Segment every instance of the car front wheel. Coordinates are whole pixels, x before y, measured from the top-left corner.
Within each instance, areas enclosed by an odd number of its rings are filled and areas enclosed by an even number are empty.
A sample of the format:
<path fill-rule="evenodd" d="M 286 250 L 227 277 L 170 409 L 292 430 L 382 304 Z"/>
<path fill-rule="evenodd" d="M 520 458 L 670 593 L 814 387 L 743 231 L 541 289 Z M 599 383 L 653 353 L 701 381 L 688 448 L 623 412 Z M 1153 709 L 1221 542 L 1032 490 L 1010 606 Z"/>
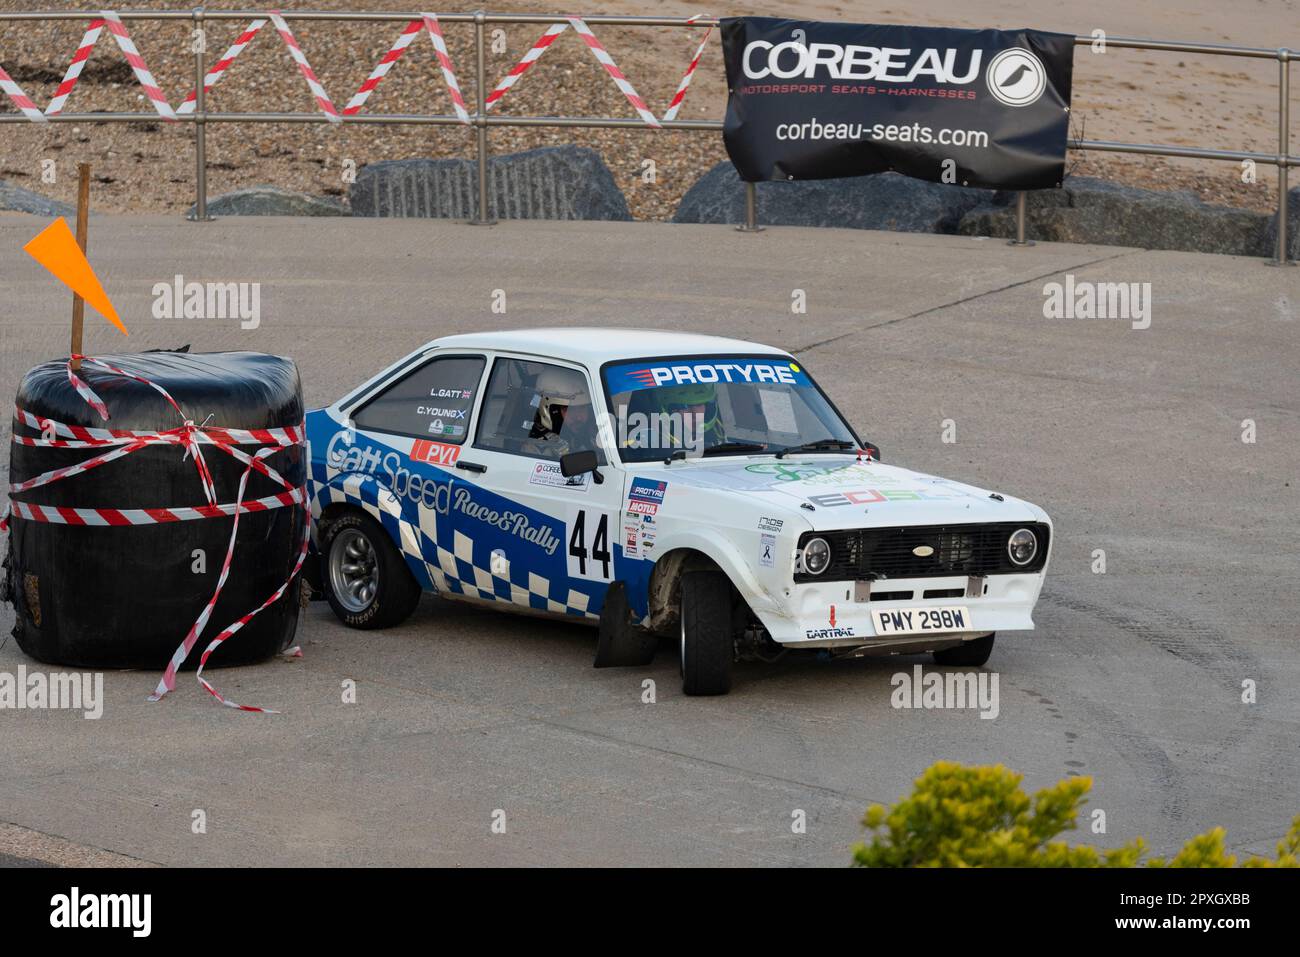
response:
<path fill-rule="evenodd" d="M 683 692 L 687 695 L 719 695 L 729 693 L 734 652 L 731 584 L 724 573 L 711 571 L 688 572 L 682 579 L 681 593 L 680 655 Z"/>
<path fill-rule="evenodd" d="M 983 666 L 989 659 L 994 646 L 995 632 L 982 637 L 966 641 L 959 645 L 933 652 L 934 661 L 938 664 L 977 667 Z"/>
<path fill-rule="evenodd" d="M 350 627 L 360 629 L 381 629 L 400 624 L 414 611 L 420 596 L 420 588 L 388 535 L 378 523 L 368 516 L 352 512 L 330 523 L 326 528 L 321 545 L 323 568 L 322 576 L 326 598 L 339 619 Z"/>

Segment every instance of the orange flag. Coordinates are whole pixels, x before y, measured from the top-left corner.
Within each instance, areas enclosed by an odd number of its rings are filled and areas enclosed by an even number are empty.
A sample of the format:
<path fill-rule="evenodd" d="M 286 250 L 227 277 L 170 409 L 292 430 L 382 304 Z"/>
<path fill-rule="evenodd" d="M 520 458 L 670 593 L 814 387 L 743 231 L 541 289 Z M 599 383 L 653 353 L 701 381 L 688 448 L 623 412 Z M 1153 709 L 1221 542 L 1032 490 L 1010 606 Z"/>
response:
<path fill-rule="evenodd" d="M 28 254 L 121 331 L 124 335 L 128 334 L 116 311 L 78 244 L 66 220 L 60 217 L 23 247 Z"/>

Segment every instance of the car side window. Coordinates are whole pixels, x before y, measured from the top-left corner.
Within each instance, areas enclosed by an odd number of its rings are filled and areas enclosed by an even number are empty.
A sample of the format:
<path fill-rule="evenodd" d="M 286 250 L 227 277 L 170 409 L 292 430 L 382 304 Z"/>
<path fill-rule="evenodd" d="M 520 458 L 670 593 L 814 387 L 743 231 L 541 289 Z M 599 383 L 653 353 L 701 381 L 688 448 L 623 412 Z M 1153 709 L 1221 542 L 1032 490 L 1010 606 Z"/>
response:
<path fill-rule="evenodd" d="M 359 429 L 430 439 L 443 443 L 462 444 L 467 438 L 472 410 L 485 364 L 483 356 L 452 356 L 435 359 L 407 374 L 364 405 L 351 417 Z"/>
<path fill-rule="evenodd" d="M 475 445 L 479 448 L 552 460 L 557 460 L 570 452 L 593 450 L 599 452 L 597 429 L 587 376 L 579 370 L 541 362 L 500 358 L 494 364 L 485 395 Z"/>

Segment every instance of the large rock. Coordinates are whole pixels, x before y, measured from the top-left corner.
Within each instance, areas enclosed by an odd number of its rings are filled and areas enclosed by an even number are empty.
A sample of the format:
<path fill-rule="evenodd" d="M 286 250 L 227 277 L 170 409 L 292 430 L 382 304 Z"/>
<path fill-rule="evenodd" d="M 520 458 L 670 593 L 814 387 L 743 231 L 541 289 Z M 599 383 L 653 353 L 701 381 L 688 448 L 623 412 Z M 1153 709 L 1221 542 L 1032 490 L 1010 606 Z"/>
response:
<path fill-rule="evenodd" d="M 1287 208 L 1288 256 L 1290 260 L 1300 261 L 1300 185 L 1289 190 Z M 1277 217 L 1276 212 L 1269 218 L 1267 229 L 1267 237 L 1268 250 L 1270 254 L 1275 253 L 1277 226 Z"/>
<path fill-rule="evenodd" d="M 33 192 L 0 180 L 0 211 L 17 211 L 47 217 L 54 217 L 75 215 L 74 207 L 45 197 Z"/>
<path fill-rule="evenodd" d="M 761 182 L 757 184 L 758 221 L 762 224 L 833 227 L 918 232 L 953 233 L 965 212 L 992 201 L 992 191 L 926 182 L 890 172 L 853 178 L 786 182 Z M 696 182 L 684 196 L 672 220 L 679 223 L 743 223 L 745 218 L 745 188 L 730 161 L 719 163 Z"/>
<path fill-rule="evenodd" d="M 627 201 L 598 152 L 581 146 L 544 147 L 488 160 L 489 217 L 504 219 L 599 220 L 632 220 Z M 384 161 L 363 167 L 349 192 L 353 215 L 469 219 L 477 214 L 477 171 L 475 162 L 463 159 Z"/>
<path fill-rule="evenodd" d="M 207 205 L 208 214 L 214 216 L 349 216 L 348 209 L 339 201 L 267 185 L 247 188 L 209 198 Z M 191 217 L 196 212 L 193 206 L 189 210 Z"/>
<path fill-rule="evenodd" d="M 1208 205 L 1187 191 L 1157 191 L 1125 186 L 1090 177 L 1068 177 L 1060 190 L 1029 191 L 1026 206 L 1026 238 L 1048 241 L 1257 256 L 1267 255 L 1272 248 L 1267 236 L 1268 215 L 1247 210 Z M 973 210 L 962 219 L 958 230 L 961 234 L 1011 238 L 1015 233 L 1014 193 L 998 191 L 989 205 Z"/>

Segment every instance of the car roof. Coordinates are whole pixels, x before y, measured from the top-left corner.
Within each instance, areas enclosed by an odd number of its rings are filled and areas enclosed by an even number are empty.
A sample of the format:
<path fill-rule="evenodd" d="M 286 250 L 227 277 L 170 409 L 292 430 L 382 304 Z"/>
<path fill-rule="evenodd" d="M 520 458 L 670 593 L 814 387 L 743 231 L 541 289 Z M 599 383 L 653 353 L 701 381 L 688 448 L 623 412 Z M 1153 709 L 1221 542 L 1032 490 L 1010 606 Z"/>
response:
<path fill-rule="evenodd" d="M 753 354 L 786 356 L 785 350 L 744 340 L 691 333 L 644 329 L 588 327 L 541 328 L 461 334 L 440 338 L 429 343 L 427 347 L 485 349 L 522 352 L 577 361 L 594 368 L 610 360 L 663 356 Z"/>

